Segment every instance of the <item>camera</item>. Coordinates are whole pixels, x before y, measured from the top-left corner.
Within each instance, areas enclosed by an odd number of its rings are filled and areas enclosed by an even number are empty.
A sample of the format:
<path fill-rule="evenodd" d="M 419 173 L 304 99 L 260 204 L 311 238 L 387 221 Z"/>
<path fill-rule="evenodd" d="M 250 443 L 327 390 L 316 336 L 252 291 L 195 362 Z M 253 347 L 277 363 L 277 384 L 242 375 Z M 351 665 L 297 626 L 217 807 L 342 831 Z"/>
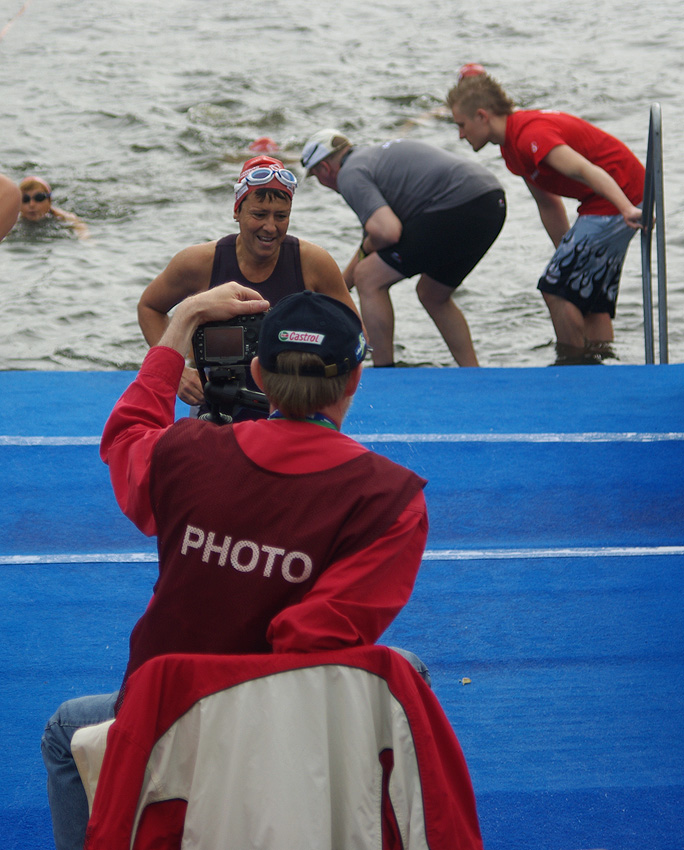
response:
<path fill-rule="evenodd" d="M 202 384 L 208 412 L 200 417 L 222 424 L 232 422 L 239 408 L 268 416 L 269 404 L 265 394 L 258 390 L 251 377 L 250 368 L 251 361 L 257 354 L 259 334 L 265 313 L 241 315 L 225 321 L 209 322 L 198 327 L 193 336 L 193 350 L 195 362 Z M 248 418 L 262 418 L 257 415 L 252 415 Z"/>

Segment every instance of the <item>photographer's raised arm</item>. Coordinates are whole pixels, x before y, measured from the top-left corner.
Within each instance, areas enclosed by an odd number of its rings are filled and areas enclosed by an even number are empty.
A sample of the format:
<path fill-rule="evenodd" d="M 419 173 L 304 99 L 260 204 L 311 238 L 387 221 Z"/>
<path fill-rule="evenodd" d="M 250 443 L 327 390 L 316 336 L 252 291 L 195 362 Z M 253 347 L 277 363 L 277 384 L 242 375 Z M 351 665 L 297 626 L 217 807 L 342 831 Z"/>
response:
<path fill-rule="evenodd" d="M 121 510 L 146 535 L 156 534 L 156 524 L 150 501 L 149 476 L 152 453 L 158 440 L 174 422 L 176 394 L 187 351 L 193 334 L 198 325 L 213 320 L 226 320 L 237 315 L 262 312 L 270 306 L 253 290 L 232 282 L 187 298 L 175 312 L 159 344 L 150 348 L 136 378 L 120 398 L 105 425 L 100 446 L 100 456 L 109 467 L 113 489 Z"/>

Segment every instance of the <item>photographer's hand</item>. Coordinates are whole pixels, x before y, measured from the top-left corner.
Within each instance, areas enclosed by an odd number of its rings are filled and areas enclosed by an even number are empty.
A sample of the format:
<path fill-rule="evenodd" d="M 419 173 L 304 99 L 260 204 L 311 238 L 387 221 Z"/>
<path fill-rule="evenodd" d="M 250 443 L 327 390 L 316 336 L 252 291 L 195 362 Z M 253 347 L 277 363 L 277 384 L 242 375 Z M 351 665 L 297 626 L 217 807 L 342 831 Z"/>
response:
<path fill-rule="evenodd" d="M 269 303 L 258 292 L 235 282 L 229 282 L 184 299 L 176 308 L 170 322 L 158 344 L 175 349 L 184 357 L 190 348 L 193 334 L 198 326 L 209 321 L 223 321 L 238 315 L 245 315 L 263 312 L 269 308 Z"/>
<path fill-rule="evenodd" d="M 186 366 L 183 370 L 177 394 L 182 401 L 191 406 L 204 403 L 204 391 L 197 370 L 191 366 Z"/>

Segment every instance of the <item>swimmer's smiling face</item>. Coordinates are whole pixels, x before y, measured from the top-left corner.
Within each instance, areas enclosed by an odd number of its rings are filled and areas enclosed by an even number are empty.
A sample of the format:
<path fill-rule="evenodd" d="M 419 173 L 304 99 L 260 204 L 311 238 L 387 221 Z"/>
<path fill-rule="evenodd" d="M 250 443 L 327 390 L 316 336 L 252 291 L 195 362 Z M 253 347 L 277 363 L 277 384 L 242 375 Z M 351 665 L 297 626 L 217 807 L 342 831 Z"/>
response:
<path fill-rule="evenodd" d="M 276 258 L 288 229 L 292 202 L 289 198 L 267 197 L 260 198 L 261 192 L 253 192 L 246 196 L 234 216 L 239 225 L 240 232 L 237 245 L 238 255 L 243 251 L 247 251 L 255 260 L 262 262 Z"/>

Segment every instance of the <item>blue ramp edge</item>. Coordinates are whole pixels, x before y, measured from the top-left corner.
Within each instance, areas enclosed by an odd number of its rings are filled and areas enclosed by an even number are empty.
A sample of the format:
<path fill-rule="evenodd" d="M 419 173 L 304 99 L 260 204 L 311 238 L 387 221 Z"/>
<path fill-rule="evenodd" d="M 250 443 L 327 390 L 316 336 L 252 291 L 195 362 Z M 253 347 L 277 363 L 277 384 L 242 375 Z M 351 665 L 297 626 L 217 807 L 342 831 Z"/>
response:
<path fill-rule="evenodd" d="M 664 366 L 570 367 L 492 369 L 447 369 L 425 368 L 386 370 L 366 369 L 344 430 L 350 433 L 402 433 L 559 432 L 634 431 L 657 432 L 682 430 L 684 405 L 684 363 Z M 99 435 L 110 411 L 119 395 L 134 378 L 135 372 L 0 372 L 0 433 L 30 435 Z M 177 415 L 187 415 L 187 406 L 178 401 Z"/>

